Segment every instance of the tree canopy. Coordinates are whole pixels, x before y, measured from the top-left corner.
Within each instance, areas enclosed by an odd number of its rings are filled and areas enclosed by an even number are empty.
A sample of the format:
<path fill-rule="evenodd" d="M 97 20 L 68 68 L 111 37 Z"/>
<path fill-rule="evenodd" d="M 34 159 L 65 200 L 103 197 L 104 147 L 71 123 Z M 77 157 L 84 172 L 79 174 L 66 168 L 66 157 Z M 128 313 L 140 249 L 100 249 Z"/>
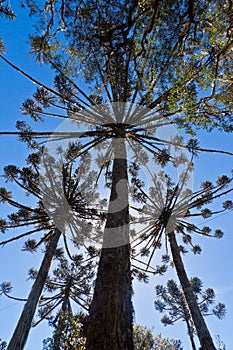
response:
<path fill-rule="evenodd" d="M 74 258 L 67 248 L 67 227 L 70 223 L 70 218 L 81 219 L 78 226 L 73 219 L 73 232 L 89 238 L 89 227 L 94 227 L 98 239 L 101 226 L 90 224 L 90 220 L 98 219 L 105 224 L 102 235 L 103 239 L 93 297 L 88 309 L 89 313 L 86 334 L 86 349 L 133 350 L 133 332 L 132 279 L 133 273 L 146 282 L 148 270 L 155 274 L 164 273 L 169 262 L 168 249 L 181 284 L 184 297 L 203 350 L 216 350 L 215 346 L 205 322 L 195 294 L 185 269 L 181 255 L 186 251 L 178 242 L 180 236 L 184 243 L 190 245 L 195 254 L 200 254 L 200 244 L 193 244 L 192 233 L 208 237 L 222 237 L 223 233 L 218 229 L 212 234 L 210 228 L 206 226 L 201 229 L 192 223 L 192 218 L 199 216 L 205 218 L 232 209 L 232 201 L 226 200 L 220 210 L 208 209 L 205 205 L 231 192 L 232 177 L 220 176 L 215 185 L 207 181 L 197 192 L 181 191 L 187 181 L 196 155 L 201 151 L 224 153 L 233 156 L 231 152 L 203 149 L 195 138 L 187 142 L 177 135 L 166 141 L 157 134 L 159 127 L 175 125 L 193 137 L 198 127 L 210 131 L 216 128 L 228 132 L 232 132 L 232 80 L 233 6 L 232 1 L 212 0 L 208 2 L 187 0 L 171 1 L 86 1 L 46 1 L 23 0 L 20 5 L 28 8 L 36 23 L 36 32 L 30 36 L 31 53 L 38 62 L 50 65 L 54 74 L 54 87 L 47 86 L 11 62 L 4 54 L 4 44 L 0 41 L 0 58 L 38 86 L 31 98 L 26 98 L 22 106 L 23 115 L 28 115 L 37 123 L 50 117 L 63 119 L 70 124 L 61 130 L 36 132 L 24 121 L 17 121 L 18 132 L 7 133 L 16 135 L 30 147 L 38 150 L 26 160 L 29 166 L 20 169 L 13 164 L 4 168 L 5 181 L 12 181 L 26 193 L 34 196 L 37 203 L 34 208 L 15 200 L 6 188 L 0 188 L 0 201 L 17 208 L 17 212 L 0 221 L 2 232 L 20 227 L 27 227 L 27 232 L 2 241 L 2 245 L 37 232 L 43 232 L 42 239 L 26 241 L 24 249 L 34 251 L 42 243 L 46 242 L 46 249 L 39 272 L 33 273 L 35 280 L 8 350 L 15 350 L 24 347 L 38 303 L 42 305 L 41 314 L 53 308 L 53 298 L 47 298 L 43 309 L 43 288 L 49 286 L 48 277 L 50 265 L 57 252 L 57 246 L 60 236 L 64 236 L 64 243 L 69 260 Z M 104 211 L 95 190 L 103 172 L 109 189 L 108 211 Z M 151 269 L 152 258 L 161 245 L 165 242 L 166 255 L 162 257 L 164 265 Z M 64 262 L 58 273 L 59 280 L 53 280 L 59 290 L 59 306 L 62 301 L 63 286 L 62 274 L 72 274 Z M 186 166 L 176 184 L 166 172 L 166 165 L 177 170 L 181 164 Z M 130 242 L 130 225 L 134 221 L 147 226 L 137 234 L 132 246 Z M 13 19 L 14 15 L 10 7 L 1 0 L 0 14 Z M 150 185 L 146 189 L 140 177 L 144 166 L 150 173 Z M 143 268 L 131 269 L 131 259 L 136 260 L 139 254 L 142 259 Z M 90 153 L 99 168 L 97 172 L 90 172 Z M 164 169 L 154 174 L 155 168 L 148 169 L 151 164 L 158 164 Z M 66 316 L 61 314 L 59 319 L 64 326 L 69 326 Z M 68 150 L 64 151 L 58 142 L 68 140 Z M 157 338 L 158 344 L 171 346 L 169 341 Z M 75 248 L 87 249 L 85 242 L 81 240 Z M 50 150 L 56 148 L 56 159 L 51 157 Z M 178 149 L 187 150 L 188 160 L 182 152 L 178 154 Z M 136 211 L 136 220 L 131 213 L 132 210 Z M 70 288 L 68 292 L 75 294 L 74 289 Z M 179 348 L 180 343 L 172 343 Z M 72 270 L 78 267 L 73 263 Z M 132 199 L 137 203 L 133 207 Z"/>
<path fill-rule="evenodd" d="M 29 0 L 30 14 L 39 16 L 40 20 L 37 33 L 43 32 L 43 35 L 35 34 L 31 36 L 31 53 L 35 55 L 37 60 L 49 63 L 56 69 L 75 79 L 83 77 L 93 90 L 92 103 L 100 101 L 119 102 L 131 102 L 141 104 L 165 117 L 170 118 L 190 131 L 192 125 L 208 128 L 218 127 L 231 132 L 232 114 L 232 64 L 232 2 L 212 0 L 207 3 L 203 1 L 126 1 L 105 2 L 99 1 L 53 1 L 49 4 L 42 2 L 38 4 Z M 75 95 L 82 99 L 80 91 L 76 90 Z"/>

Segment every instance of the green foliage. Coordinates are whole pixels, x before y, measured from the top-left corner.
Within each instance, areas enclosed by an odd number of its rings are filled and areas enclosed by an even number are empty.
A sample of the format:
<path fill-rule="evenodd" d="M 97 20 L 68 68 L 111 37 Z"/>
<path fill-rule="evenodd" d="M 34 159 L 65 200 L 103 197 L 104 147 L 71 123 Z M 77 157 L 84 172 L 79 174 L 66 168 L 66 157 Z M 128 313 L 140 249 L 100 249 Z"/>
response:
<path fill-rule="evenodd" d="M 140 350 L 144 349 L 147 350 L 151 350 L 154 348 L 155 342 L 154 336 L 151 330 L 150 330 L 146 327 L 145 327 L 138 325 L 134 325 L 134 344 L 135 350 Z"/>
<path fill-rule="evenodd" d="M 85 340 L 82 336 L 82 325 L 80 322 L 80 315 L 72 316 L 72 317 L 68 314 L 63 314 L 63 329 L 62 327 L 58 334 L 55 328 L 52 339 L 51 337 L 43 341 L 43 350 L 55 350 L 53 349 L 62 350 L 74 350 L 85 350 Z M 162 337 L 161 334 L 154 336 L 151 330 L 146 327 L 138 325 L 134 325 L 134 350 L 152 350 L 156 349 L 163 350 L 182 350 L 181 342 L 176 340 Z M 57 343 L 55 342 L 57 338 Z"/>
<path fill-rule="evenodd" d="M 12 193 L 5 188 L 3 187 L 1 187 L 0 190 L 0 203 L 7 203 L 12 196 Z"/>
<path fill-rule="evenodd" d="M 2 282 L 0 286 L 0 295 L 3 294 L 7 294 L 11 292 L 12 288 L 11 283 L 9 282 Z"/>
<path fill-rule="evenodd" d="M 39 61 L 50 63 L 52 67 L 74 79 L 81 76 L 89 83 L 98 101 L 131 101 L 159 111 L 166 117 L 171 117 L 173 121 L 190 133 L 194 132 L 192 126 L 203 127 L 210 130 L 215 127 L 228 131 L 232 131 L 232 67 L 231 63 L 232 35 L 232 13 L 230 4 L 214 0 L 207 2 L 203 0 L 196 3 L 192 1 L 161 1 L 155 4 L 133 0 L 109 2 L 95 1 L 53 1 L 48 7 L 46 2 L 38 4 L 31 0 L 26 0 L 32 15 L 39 16 L 37 32 L 31 39 L 31 51 Z"/>
<path fill-rule="evenodd" d="M 0 39 L 0 54 L 4 54 L 6 50 L 5 51 L 5 46 L 3 41 L 1 37 Z"/>
<path fill-rule="evenodd" d="M 80 323 L 80 316 L 78 315 L 71 316 L 68 312 L 62 312 L 60 316 L 60 321 L 59 328 L 55 327 L 52 338 L 45 339 L 43 342 L 43 350 L 65 350 L 63 349 L 70 350 L 85 350 L 85 340 L 82 336 L 82 326 Z"/>
<path fill-rule="evenodd" d="M 71 156 L 71 147 L 65 151 L 70 154 L 66 163 L 62 165 L 52 157 L 47 158 L 47 170 L 51 177 L 47 176 L 50 180 L 44 182 L 40 166 L 42 156 L 46 157 L 46 152 L 41 148 L 36 152 L 31 153 L 26 160 L 26 166 L 20 168 L 11 164 L 4 167 L 4 177 L 6 183 L 11 182 L 21 191 L 20 201 L 12 199 L 12 193 L 4 187 L 0 187 L 0 203 L 7 203 L 16 210 L 9 214 L 4 218 L 0 218 L 0 228 L 1 232 L 13 231 L 15 228 L 24 227 L 26 232 L 0 242 L 0 245 L 7 243 L 34 233 L 42 231 L 44 235 L 42 239 L 29 239 L 24 245 L 23 249 L 32 252 L 36 250 L 41 243 L 46 242 L 55 228 L 54 220 L 51 222 L 51 211 L 48 216 L 48 207 L 46 207 L 46 197 L 50 199 L 50 205 L 57 210 L 57 217 L 60 211 L 64 211 L 64 206 L 62 209 L 58 199 L 63 190 L 63 196 L 69 205 L 76 213 L 80 212 L 80 231 L 83 236 L 90 233 L 95 224 L 83 219 L 90 217 L 97 216 L 94 204 L 98 197 L 97 191 L 92 190 L 95 179 L 95 172 L 90 170 L 90 157 L 88 154 L 84 157 L 80 157 L 76 164 Z M 27 205 L 27 197 L 31 195 L 31 206 Z M 61 188 L 58 189 L 53 186 L 55 179 Z M 64 186 L 61 183 L 59 176 L 63 176 Z M 77 228 L 77 219 L 76 222 L 75 232 L 78 233 Z M 91 202 L 91 208 L 88 207 Z M 77 144 L 76 149 L 79 149 Z"/>
<path fill-rule="evenodd" d="M 3 342 L 0 338 L 0 350 L 4 350 L 7 348 L 7 344 L 4 340 Z"/>
<path fill-rule="evenodd" d="M 155 336 L 155 345 L 158 349 L 165 350 L 181 350 L 183 349 L 181 345 L 182 345 L 180 340 L 176 340 L 167 338 L 163 338 L 161 334 Z"/>
<path fill-rule="evenodd" d="M 12 9 L 10 5 L 10 1 L 4 0 L 0 0 L 0 17 L 2 17 L 7 19 L 14 20 L 16 16 Z M 6 51 L 4 43 L 1 37 L 0 40 L 0 55 L 4 54 Z"/>
<path fill-rule="evenodd" d="M 156 349 L 165 350 L 182 350 L 181 343 L 179 340 L 176 340 L 162 337 L 162 335 L 161 334 L 154 336 L 151 330 L 146 327 L 139 325 L 134 325 L 134 349 L 137 350 L 152 350 Z"/>
<path fill-rule="evenodd" d="M 217 347 L 218 345 L 217 350 L 226 350 L 226 346 L 225 345 L 221 339 L 219 335 L 216 336 L 217 345 Z"/>
<path fill-rule="evenodd" d="M 30 14 L 38 16 L 39 20 L 36 35 L 30 37 L 31 47 L 31 54 L 35 55 L 37 61 L 50 64 L 55 72 L 54 89 L 44 86 L 18 69 L 23 74 L 40 86 L 30 99 L 26 99 L 22 107 L 23 115 L 29 114 L 34 121 L 42 121 L 46 116 L 63 118 L 83 122 L 94 128 L 84 133 L 83 137 L 92 138 L 84 147 L 73 143 L 68 152 L 68 163 L 63 166 L 62 172 L 65 197 L 74 212 L 93 218 L 97 211 L 87 209 L 78 189 L 78 175 L 72 168 L 74 160 L 85 151 L 107 140 L 119 137 L 138 143 L 155 156 L 157 162 L 164 167 L 171 160 L 169 151 L 165 146 L 161 148 L 157 147 L 154 132 L 158 120 L 166 120 L 166 123 L 175 123 L 192 135 L 196 126 L 210 130 L 217 128 L 227 131 L 232 131 L 232 66 L 230 57 L 232 49 L 232 15 L 231 4 L 216 0 L 195 2 L 191 0 L 150 1 L 73 1 L 42 1 L 38 4 L 33 0 L 21 1 L 30 8 Z M 10 191 L 0 188 L 0 201 L 8 203 L 19 210 L 0 221 L 1 232 L 21 226 L 26 226 L 27 232 L 20 237 L 39 231 L 46 231 L 45 236 L 38 242 L 32 238 L 24 244 L 24 250 L 33 251 L 43 242 L 47 242 L 54 228 L 41 200 L 41 192 L 38 186 L 38 157 L 31 156 L 27 167 L 19 169 L 13 165 L 4 168 L 5 179 L 15 183 L 28 194 L 35 196 L 39 203 L 32 208 L 12 200 Z M 152 230 L 147 231 L 146 235 L 140 237 L 143 244 L 149 238 L 149 245 L 144 246 L 140 252 L 142 256 L 150 256 L 149 262 L 155 251 L 159 247 L 177 199 L 176 195 L 180 184 L 174 185 L 172 180 L 167 178 L 167 195 L 164 207 L 157 221 L 151 224 Z M 231 179 L 223 176 L 218 179 L 216 186 L 205 182 L 203 189 L 193 195 L 185 217 L 198 216 L 209 218 L 213 213 L 210 209 L 202 207 L 221 195 Z M 154 111 L 154 116 L 142 115 L 139 107 L 129 117 L 129 123 L 123 123 L 122 117 L 119 124 L 119 112 L 113 116 L 94 114 L 87 115 L 83 109 L 88 107 L 92 113 L 101 102 L 132 102 Z M 177 220 L 174 230 L 182 236 L 184 244 L 190 244 L 195 255 L 201 252 L 200 245 L 193 245 L 191 233 L 196 233 L 208 236 L 222 237 L 222 231 L 217 229 L 213 235 L 209 227 L 200 229 L 191 223 Z M 37 134 L 24 122 L 20 120 L 17 124 L 21 140 L 26 142 L 32 147 L 39 147 L 32 139 Z M 67 331 L 67 337 L 72 338 L 69 327 L 77 327 L 76 340 L 79 332 L 78 324 L 70 322 L 70 314 L 59 313 L 59 322 Z M 136 178 L 137 174 L 132 176 L 137 191 L 134 195 L 135 199 L 144 203 L 146 195 L 139 195 L 144 184 Z M 203 312 L 207 311 L 214 297 L 213 290 L 209 289 L 204 292 Z M 74 348 L 80 344 L 66 343 L 61 328 L 57 327 L 56 334 L 61 346 Z M 200 150 L 198 142 L 194 138 L 186 145 L 194 157 Z M 0 13 L 13 19 L 14 13 L 0 0 Z M 165 347 L 180 346 L 158 336 L 154 343 Z M 91 92 L 87 94 L 75 83 L 80 77 L 84 78 Z M 56 180 L 57 163 L 49 158 L 51 179 Z M 224 313 L 224 304 L 220 304 L 212 312 L 219 317 Z M 49 300 L 41 312 L 44 319 L 51 310 Z M 155 273 L 163 274 L 166 270 L 166 264 L 156 268 Z M 228 201 L 223 203 L 223 210 L 232 210 L 232 203 Z M 47 281 L 46 288 L 51 291 L 56 289 L 51 281 Z M 147 281 L 146 273 L 137 273 L 139 279 Z M 65 264 L 57 273 L 57 278 L 62 279 L 62 270 L 66 270 Z M 200 288 L 200 283 L 192 281 L 198 295 Z M 93 186 L 93 174 L 87 180 L 88 187 Z M 27 229 L 32 226 L 39 225 L 37 229 L 31 231 Z M 148 336 L 148 349 L 152 343 L 152 337 Z M 4 52 L 4 45 L 0 41 L 0 52 Z M 30 270 L 31 277 L 36 277 L 36 271 Z M 50 188 L 47 194 L 50 201 L 52 192 Z M 176 166 L 182 161 L 178 159 L 172 164 Z M 18 236 L 1 243 L 11 242 Z M 156 204 L 152 189 L 150 194 Z M 192 209 L 201 210 L 191 214 Z M 166 323 L 172 322 L 167 316 Z M 150 126 L 150 134 L 145 130 Z M 111 171 L 107 176 L 111 181 Z M 117 112 L 122 111 L 118 105 Z M 174 285 L 173 289 L 180 295 Z M 162 310 L 163 304 L 157 306 Z"/>
<path fill-rule="evenodd" d="M 142 226 L 140 235 L 132 246 L 135 250 L 133 252 L 133 256 L 148 257 L 148 268 L 156 251 L 155 247 L 160 249 L 163 236 L 167 239 L 167 232 L 172 229 L 176 234 L 178 238 L 182 238 L 182 243 L 190 247 L 194 254 L 201 254 L 201 245 L 193 243 L 194 234 L 200 235 L 208 237 L 222 238 L 224 234 L 221 229 L 216 229 L 213 233 L 209 226 L 204 226 L 201 228 L 193 223 L 193 218 L 200 217 L 207 219 L 213 216 L 232 209 L 232 200 L 225 200 L 218 210 L 211 209 L 211 205 L 214 201 L 232 192 L 232 184 L 233 178 L 226 175 L 219 176 L 214 184 L 209 181 L 202 183 L 200 189 L 192 193 L 188 191 L 187 193 L 182 191 L 183 181 L 182 175 L 177 184 L 173 183 L 172 178 L 163 171 L 153 175 L 148 195 L 144 190 L 142 184 L 135 186 L 138 180 L 138 173 L 132 165 L 129 172 L 131 172 L 133 185 L 136 190 L 133 193 L 133 198 L 142 205 L 137 209 Z M 157 274 L 163 274 L 167 268 L 166 260 L 160 268 L 156 267 L 153 271 Z M 186 252 L 185 248 L 180 245 L 180 251 L 184 253 Z"/>
<path fill-rule="evenodd" d="M 87 311 L 88 302 L 90 301 L 91 295 L 92 280 L 95 274 L 95 265 L 89 258 L 86 263 L 83 255 L 75 255 L 70 263 L 64 256 L 62 253 L 58 258 L 59 262 L 51 274 L 47 279 L 44 287 L 44 291 L 39 304 L 38 315 L 38 320 L 34 322 L 34 326 L 46 319 L 51 323 L 58 326 L 60 324 L 61 312 L 69 312 L 72 317 L 72 310 L 71 303 L 74 302 L 77 306 L 82 308 Z M 37 271 L 33 269 L 29 269 L 29 278 L 35 280 L 37 276 Z M 56 317 L 53 316 L 54 309 L 58 308 L 60 309 Z"/>
<path fill-rule="evenodd" d="M 0 3 L 0 16 L 11 20 L 14 20 L 16 16 L 12 9 L 10 5 L 10 2 L 6 0 L 1 0 Z"/>
<path fill-rule="evenodd" d="M 174 324 L 177 320 L 184 320 L 188 329 L 188 333 L 191 338 L 195 333 L 195 328 L 181 287 L 178 286 L 174 280 L 168 280 L 166 287 L 159 285 L 156 286 L 156 292 L 157 298 L 154 303 L 155 309 L 164 314 L 161 320 L 164 325 L 170 325 Z M 190 279 L 191 286 L 196 298 L 198 305 L 203 316 L 212 315 L 216 316 L 219 319 L 224 319 L 226 312 L 225 306 L 223 303 L 219 303 L 215 304 L 215 294 L 213 288 L 208 288 L 204 290 L 202 289 L 203 283 L 198 277 L 194 277 Z"/>

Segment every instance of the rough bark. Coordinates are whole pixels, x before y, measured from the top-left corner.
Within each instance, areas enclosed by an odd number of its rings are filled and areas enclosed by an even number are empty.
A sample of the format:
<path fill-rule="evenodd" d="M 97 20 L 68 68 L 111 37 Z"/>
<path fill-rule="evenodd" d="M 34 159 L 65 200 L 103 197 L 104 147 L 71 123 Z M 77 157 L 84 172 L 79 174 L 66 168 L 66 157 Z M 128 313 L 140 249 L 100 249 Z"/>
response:
<path fill-rule="evenodd" d="M 127 165 L 125 143 L 123 139 L 115 139 L 113 142 L 115 153 L 115 158 L 113 162 L 112 179 L 112 184 L 109 207 L 104 235 L 104 240 L 98 270 L 93 299 L 90 309 L 89 320 L 86 333 L 87 340 L 86 345 L 87 350 L 133 350 L 133 335 L 132 318 L 133 310 L 131 298 L 132 294 L 132 289 L 130 267 L 129 221 L 128 194 L 127 171 Z"/>
<path fill-rule="evenodd" d="M 168 234 L 173 260 L 174 265 L 185 296 L 186 301 L 188 305 L 193 322 L 201 345 L 201 350 L 216 350 L 211 336 L 201 313 L 189 280 L 184 267 L 180 253 L 180 250 L 176 240 L 175 233 L 170 231 Z"/>
<path fill-rule="evenodd" d="M 49 272 L 51 264 L 55 254 L 57 246 L 61 233 L 59 230 L 55 230 L 55 231 L 49 242 L 43 259 L 35 281 L 32 288 L 17 325 L 12 337 L 6 350 L 23 350 L 25 346 L 34 316 L 44 287 L 45 282 Z"/>

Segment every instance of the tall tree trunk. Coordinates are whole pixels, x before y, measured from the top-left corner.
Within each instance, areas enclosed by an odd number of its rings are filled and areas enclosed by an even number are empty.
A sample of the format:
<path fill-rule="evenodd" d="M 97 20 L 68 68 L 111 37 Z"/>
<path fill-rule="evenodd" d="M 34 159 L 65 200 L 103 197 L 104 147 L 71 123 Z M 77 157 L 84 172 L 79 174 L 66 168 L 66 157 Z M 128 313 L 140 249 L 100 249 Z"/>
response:
<path fill-rule="evenodd" d="M 60 231 L 56 229 L 48 244 L 47 248 L 35 281 L 32 288 L 17 325 L 12 337 L 6 350 L 23 350 L 25 346 L 34 316 L 44 287 L 45 282 L 49 272 L 51 264 L 55 254 L 57 247 L 58 242 L 61 235 Z"/>
<path fill-rule="evenodd" d="M 173 232 L 169 232 L 168 237 L 170 244 L 174 265 L 176 269 L 177 273 L 179 279 L 188 305 L 193 322 L 195 326 L 196 330 L 201 346 L 201 350 L 216 350 L 212 339 L 203 317 L 201 313 L 189 280 L 186 273 L 182 260 L 179 247 L 176 240 L 175 233 Z"/>
<path fill-rule="evenodd" d="M 66 320 L 67 314 L 71 319 L 73 316 L 73 314 L 69 298 L 70 294 L 70 289 L 72 281 L 71 278 L 66 287 L 66 289 L 61 309 L 59 310 L 58 321 L 55 333 L 54 338 L 53 350 L 60 350 L 61 348 L 61 336 L 63 332 L 64 334 L 64 328 Z"/>
<path fill-rule="evenodd" d="M 132 320 L 133 308 L 131 299 L 132 293 L 132 288 L 130 266 L 129 222 L 128 187 L 127 166 L 125 140 L 115 138 L 113 141 L 115 156 L 113 163 L 112 176 L 112 185 L 107 219 L 104 234 L 104 238 L 98 270 L 93 299 L 90 309 L 89 320 L 86 333 L 86 350 L 133 350 L 133 333 Z"/>

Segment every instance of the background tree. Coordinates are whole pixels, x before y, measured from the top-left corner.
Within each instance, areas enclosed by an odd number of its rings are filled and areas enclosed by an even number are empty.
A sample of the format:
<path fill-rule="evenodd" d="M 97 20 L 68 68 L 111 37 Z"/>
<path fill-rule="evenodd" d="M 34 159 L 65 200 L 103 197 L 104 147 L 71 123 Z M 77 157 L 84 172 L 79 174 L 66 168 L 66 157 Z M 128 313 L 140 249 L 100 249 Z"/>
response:
<path fill-rule="evenodd" d="M 94 275 L 94 266 L 92 262 L 92 257 L 87 258 L 85 261 L 82 255 L 75 255 L 72 262 L 69 264 L 61 249 L 57 258 L 59 262 L 53 271 L 53 275 L 46 280 L 43 294 L 39 301 L 38 317 L 34 319 L 32 326 L 36 326 L 42 321 L 47 319 L 54 328 L 53 338 L 48 340 L 46 343 L 51 349 L 64 349 L 67 345 L 71 349 L 77 347 L 77 349 L 83 349 L 84 339 L 80 335 L 82 331 L 80 320 L 86 318 L 85 314 L 73 315 L 73 311 L 72 302 L 77 305 L 83 310 L 88 311 L 88 303 L 91 297 L 91 281 Z M 14 297 L 10 294 L 12 288 L 10 283 L 5 282 L 1 284 L 1 292 L 9 298 L 20 301 L 27 301 L 27 299 L 21 299 Z M 29 270 L 29 278 L 33 280 L 37 279 L 38 272 L 33 268 Z"/>
<path fill-rule="evenodd" d="M 156 292 L 155 309 L 164 314 L 161 321 L 164 325 L 173 325 L 176 321 L 181 320 L 185 321 L 193 350 L 197 349 L 194 338 L 195 330 L 192 319 L 183 293 L 182 288 L 179 288 L 174 280 L 168 280 L 166 287 L 159 285 L 156 286 Z M 226 312 L 224 303 L 219 303 L 214 305 L 215 299 L 215 294 L 213 289 L 209 288 L 205 290 L 202 289 L 202 283 L 198 276 L 190 279 L 190 282 L 193 290 L 196 296 L 199 308 L 204 316 L 210 315 L 214 315 L 220 319 L 224 317 Z"/>
<path fill-rule="evenodd" d="M 163 338 L 161 334 L 154 336 L 151 330 L 146 327 L 139 325 L 134 325 L 134 346 L 135 350 L 152 350 L 154 349 L 167 350 L 171 349 L 176 350 L 182 350 L 181 343 L 182 342 L 173 339 Z"/>
<path fill-rule="evenodd" d="M 0 341 L 0 348 L 1 350 L 5 350 L 7 345 L 8 344 L 4 341 L 1 341 L 1 338 Z"/>
<path fill-rule="evenodd" d="M 189 244 L 195 254 L 199 254 L 202 248 L 198 245 L 193 245 L 191 233 L 195 233 L 210 237 L 222 238 L 223 233 L 220 229 L 216 230 L 214 234 L 211 234 L 211 229 L 205 225 L 201 230 L 191 222 L 184 219 L 200 216 L 207 218 L 214 214 L 218 214 L 225 211 L 232 209 L 232 201 L 226 200 L 223 204 L 223 209 L 216 211 L 212 211 L 208 208 L 203 208 L 204 205 L 210 203 L 214 200 L 232 191 L 231 183 L 232 179 L 224 175 L 219 177 L 215 185 L 208 181 L 202 183 L 202 189 L 192 194 L 190 198 L 185 197 L 182 188 L 186 177 L 181 177 L 180 181 L 177 185 L 171 181 L 171 178 L 164 173 L 161 173 L 158 181 L 158 176 L 153 175 L 154 186 L 150 188 L 149 195 L 144 192 L 142 187 L 136 186 L 143 195 L 144 201 L 144 206 L 142 211 L 141 208 L 133 208 L 142 213 L 142 218 L 136 221 L 144 224 L 145 228 L 141 230 L 141 234 L 135 241 L 133 246 L 137 249 L 134 253 L 134 257 L 140 255 L 148 258 L 148 262 L 147 266 L 149 266 L 156 250 L 161 246 L 162 239 L 165 235 L 166 249 L 166 255 L 163 257 L 164 261 L 169 261 L 167 242 L 169 242 L 172 259 L 172 263 L 176 270 L 189 310 L 191 316 L 201 345 L 205 349 L 215 349 L 214 344 L 206 324 L 203 317 L 191 284 L 186 273 L 182 258 L 180 253 L 185 252 L 184 247 L 178 245 L 176 237 L 181 234 L 184 243 Z M 167 191 L 161 191 L 162 182 Z"/>
<path fill-rule="evenodd" d="M 39 165 L 40 155 L 39 153 L 30 154 L 27 160 L 29 166 L 20 169 L 13 165 L 6 166 L 4 169 L 6 181 L 13 181 L 25 194 L 33 196 L 32 203 L 36 202 L 34 206 L 25 205 L 12 199 L 11 193 L 4 188 L 1 188 L 0 195 L 1 202 L 10 204 L 19 211 L 8 215 L 7 220 L 1 218 L 1 231 L 5 232 L 9 230 L 13 231 L 17 228 L 26 228 L 26 232 L 14 236 L 0 243 L 2 245 L 12 242 L 16 240 L 39 232 L 43 232 L 43 236 L 37 241 L 34 239 L 30 239 L 25 243 L 24 250 L 35 251 L 42 243 L 46 243 L 46 247 L 45 254 L 30 293 L 10 342 L 7 348 L 14 349 L 24 348 L 31 326 L 32 321 L 36 311 L 50 268 L 53 259 L 57 253 L 58 243 L 61 236 L 64 236 L 65 247 L 67 244 L 65 221 L 63 221 L 64 227 L 57 228 L 55 224 L 51 220 L 42 197 L 46 197 L 50 196 L 50 204 L 54 203 L 57 216 L 59 222 L 61 213 L 65 213 L 63 203 L 58 202 L 54 192 L 54 187 L 50 184 L 44 184 L 40 175 L 40 169 Z M 72 161 L 62 165 L 63 169 L 64 184 L 63 188 L 65 197 L 69 203 L 70 207 L 75 210 L 76 219 L 75 223 L 76 233 L 80 232 L 80 236 L 85 233 L 81 231 L 89 232 L 92 227 L 85 219 L 92 218 L 92 222 L 96 212 L 94 209 L 88 208 L 83 196 L 92 200 L 93 205 L 98 196 L 96 191 L 87 187 L 93 183 L 93 173 L 88 171 L 89 163 L 86 156 L 83 167 L 75 168 Z M 56 163 L 50 159 L 50 175 L 56 182 Z M 77 236 L 72 239 L 77 239 Z"/>
<path fill-rule="evenodd" d="M 92 261 L 92 251 L 86 261 L 82 255 L 74 255 L 70 264 L 61 249 L 60 252 L 57 256 L 58 263 L 53 271 L 52 276 L 48 276 L 45 283 L 44 290 L 39 302 L 38 315 L 34 320 L 32 326 L 34 327 L 44 320 L 48 320 L 49 324 L 54 328 L 53 337 L 48 339 L 44 343 L 44 348 L 53 349 L 76 349 L 83 350 L 85 341 L 83 335 L 83 325 L 80 321 L 87 319 L 86 315 L 82 313 L 82 310 L 88 311 L 88 305 L 91 298 L 91 284 L 94 274 L 95 267 Z M 20 301 L 27 301 L 27 299 L 19 299 L 9 294 L 12 288 L 10 283 L 5 282 L 1 284 L 1 292 L 10 299 L 14 299 Z M 36 280 L 38 273 L 33 267 L 29 271 L 29 279 Z M 81 310 L 79 314 L 74 315 L 72 302 Z"/>
<path fill-rule="evenodd" d="M 82 325 L 80 322 L 80 315 L 71 315 L 66 312 L 61 315 L 61 320 L 63 325 L 62 330 L 59 334 L 57 329 L 55 328 L 52 338 L 48 338 L 43 341 L 43 350 L 65 349 L 68 350 L 85 350 L 85 340 L 82 336 Z"/>
<path fill-rule="evenodd" d="M 73 256 L 71 262 L 68 262 L 62 254 L 59 258 L 59 263 L 53 271 L 53 275 L 48 277 L 45 284 L 44 293 L 41 299 L 40 306 L 38 312 L 39 320 L 34 322 L 34 327 L 43 320 L 46 319 L 53 322 L 59 329 L 59 324 L 60 312 L 69 314 L 73 316 L 72 306 L 72 302 L 78 306 L 83 310 L 88 311 L 88 305 L 92 296 L 92 280 L 95 274 L 95 265 L 93 262 L 92 252 L 89 257 L 84 258 L 83 254 L 75 255 Z M 37 272 L 33 269 L 30 269 L 29 276 L 35 280 Z M 57 310 L 58 306 L 60 310 L 55 318 L 52 315 L 54 310 Z"/>
<path fill-rule="evenodd" d="M 173 339 L 163 338 L 161 334 L 154 336 L 151 330 L 146 327 L 138 325 L 134 325 L 134 346 L 135 350 L 152 350 L 156 349 L 165 350 L 182 350 L 181 342 Z M 59 349 L 65 349 L 69 350 L 73 349 L 78 350 L 85 350 L 85 345 L 83 342 L 81 327 L 80 320 L 80 316 L 79 315 L 69 318 L 68 324 L 65 330 L 68 328 L 69 332 L 62 334 L 60 338 L 64 343 Z M 43 350 L 54 350 L 54 334 L 53 338 L 49 338 L 43 341 L 44 345 Z M 70 342 L 74 341 L 75 338 L 77 342 L 77 345 L 71 345 Z"/>
<path fill-rule="evenodd" d="M 91 298 L 91 281 L 94 275 L 94 266 L 90 257 L 85 261 L 82 255 L 75 255 L 72 262 L 69 264 L 67 260 L 62 256 L 58 265 L 53 272 L 53 276 L 49 277 L 46 282 L 44 293 L 41 299 L 38 315 L 39 320 L 34 322 L 34 327 L 43 320 L 47 319 L 50 325 L 54 327 L 53 337 L 44 341 L 44 349 L 68 349 L 84 350 L 85 340 L 83 334 L 83 323 L 80 321 L 86 319 L 86 315 L 79 313 L 81 314 L 73 315 L 73 310 L 72 301 L 82 310 L 88 311 L 88 304 Z M 30 270 L 30 276 L 34 279 L 36 274 L 34 270 Z M 55 317 L 53 315 L 58 307 Z"/>
<path fill-rule="evenodd" d="M 10 2 L 5 0 L 1 0 L 0 3 L 0 16 L 8 19 L 14 20 L 14 19 L 16 16 L 10 5 Z"/>
<path fill-rule="evenodd" d="M 221 339 L 219 335 L 216 337 L 217 339 L 218 350 L 226 350 L 226 346 L 225 345 Z"/>
<path fill-rule="evenodd" d="M 0 3 L 0 17 L 6 18 L 7 19 L 14 20 L 15 16 L 16 16 L 11 7 L 10 6 L 10 2 L 5 0 L 1 0 Z M 5 52 L 5 48 L 4 43 L 2 38 L 0 36 L 0 54 L 6 53 Z"/>

